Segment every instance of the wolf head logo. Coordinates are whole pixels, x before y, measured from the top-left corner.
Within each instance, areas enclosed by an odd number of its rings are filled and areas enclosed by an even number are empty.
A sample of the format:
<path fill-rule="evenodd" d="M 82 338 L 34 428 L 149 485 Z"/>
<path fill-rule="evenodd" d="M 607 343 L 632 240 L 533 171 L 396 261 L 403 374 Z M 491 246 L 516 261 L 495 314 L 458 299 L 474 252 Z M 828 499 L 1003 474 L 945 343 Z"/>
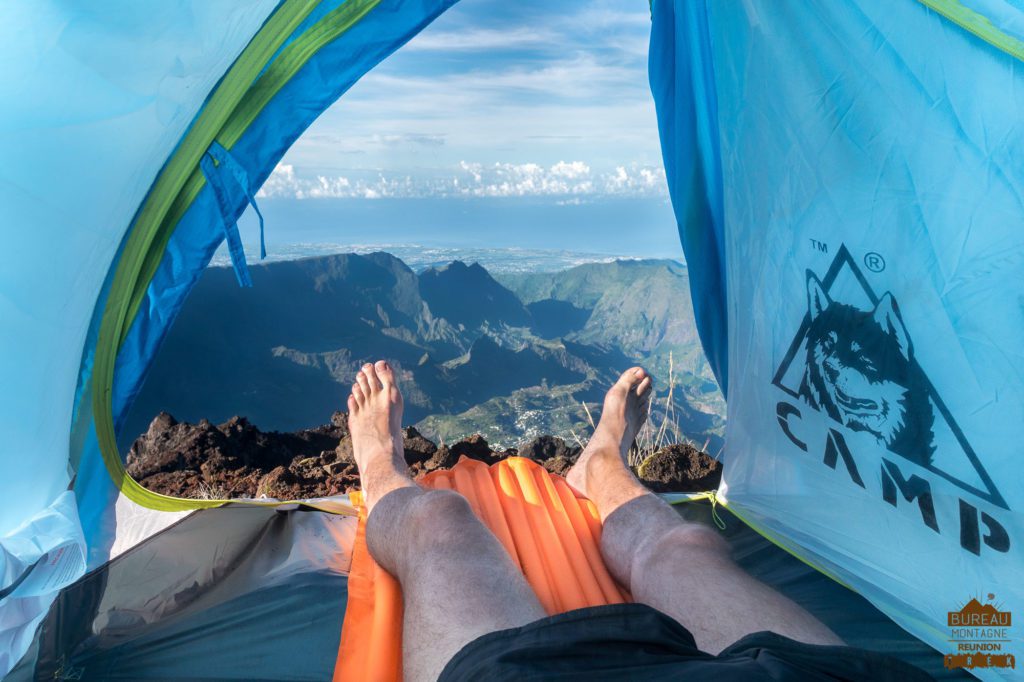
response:
<path fill-rule="evenodd" d="M 871 312 L 831 300 L 818 278 L 808 271 L 807 293 L 810 324 L 806 339 L 806 367 L 798 393 L 811 407 L 823 411 L 849 429 L 869 433 L 890 451 L 923 465 L 930 464 L 934 450 L 933 440 L 934 409 L 929 399 L 927 380 L 913 357 L 913 347 L 895 300 L 890 293 L 886 293 Z"/>

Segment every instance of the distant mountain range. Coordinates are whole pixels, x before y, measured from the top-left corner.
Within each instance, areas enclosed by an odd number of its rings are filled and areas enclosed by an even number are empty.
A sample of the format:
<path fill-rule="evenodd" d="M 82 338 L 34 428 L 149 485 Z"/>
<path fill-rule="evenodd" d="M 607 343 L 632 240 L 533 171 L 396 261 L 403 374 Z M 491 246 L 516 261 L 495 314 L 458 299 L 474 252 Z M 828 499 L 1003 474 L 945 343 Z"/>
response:
<path fill-rule="evenodd" d="M 480 264 L 456 261 L 417 273 L 392 254 L 342 254 L 250 265 L 254 288 L 240 289 L 230 268 L 212 267 L 202 276 L 168 335 L 126 423 L 121 445 L 126 448 L 161 410 L 181 420 L 222 422 L 233 415 L 244 415 L 264 430 L 291 431 L 324 422 L 334 410 L 341 409 L 360 365 L 384 357 L 397 367 L 406 399 L 406 420 L 434 439 L 449 442 L 478 431 L 494 444 L 510 446 L 540 434 L 583 435 L 591 431 L 583 402 L 596 414 L 606 388 L 624 368 L 641 361 L 653 371 L 665 395 L 671 363 L 675 384 L 672 417 L 684 434 L 714 454 L 719 446 L 725 408 L 702 355 L 693 324 L 686 267 L 672 260 L 640 260 L 591 263 L 552 273 L 516 273 L 514 268 L 495 277 Z"/>
<path fill-rule="evenodd" d="M 419 272 L 431 267 L 441 267 L 456 260 L 468 263 L 479 263 L 492 274 L 509 273 L 553 272 L 588 263 L 608 263 L 617 259 L 607 254 L 549 249 L 456 246 L 416 243 L 361 244 L 320 242 L 268 244 L 266 262 L 286 261 L 312 257 L 353 253 L 363 255 L 384 251 L 401 259 L 414 271 Z M 231 266 L 231 261 L 226 245 L 221 245 L 210 263 L 215 266 Z M 245 253 L 258 253 L 259 244 L 246 244 Z"/>

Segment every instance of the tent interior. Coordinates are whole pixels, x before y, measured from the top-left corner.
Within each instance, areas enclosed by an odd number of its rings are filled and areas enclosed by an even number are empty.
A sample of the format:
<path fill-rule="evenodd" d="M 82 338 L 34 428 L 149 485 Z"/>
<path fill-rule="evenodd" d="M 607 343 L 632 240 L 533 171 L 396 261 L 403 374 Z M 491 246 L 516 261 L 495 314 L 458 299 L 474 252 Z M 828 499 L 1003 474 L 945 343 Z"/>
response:
<path fill-rule="evenodd" d="M 273 510 L 233 505 L 195 512 L 145 540 L 60 592 L 29 651 L 7 680 L 51 679 L 284 680 L 330 680 L 336 665 L 347 594 L 346 583 L 355 528 L 354 517 L 335 515 L 309 509 Z M 907 633 L 865 599 L 766 540 L 720 506 L 716 511 L 705 501 L 680 502 L 678 509 L 685 518 L 715 527 L 714 512 L 737 562 L 753 575 L 805 607 L 852 646 L 885 652 L 916 665 L 938 679 L 971 679 L 965 672 L 946 670 L 934 650 Z"/>
<path fill-rule="evenodd" d="M 1021 442 L 1024 391 L 1019 282 L 1024 281 L 1021 178 L 1024 8 L 1017 0 L 869 0 L 801 6 L 757 0 L 738 2 L 655 0 L 651 4 L 650 78 L 672 207 L 690 275 L 696 321 L 705 353 L 729 401 L 723 486 L 709 496 L 669 496 L 681 515 L 719 529 L 742 566 L 819 617 L 851 645 L 891 653 L 940 678 L 1012 678 L 1013 670 L 951 667 L 947 614 L 988 593 L 1002 611 L 1024 610 L 1018 532 L 1024 479 L 1008 443 Z M 226 243 L 240 285 L 252 284 L 236 222 L 287 150 L 316 118 L 364 75 L 452 6 L 456 0 L 289 0 L 134 2 L 9 4 L 2 7 L 5 62 L 25 65 L 0 75 L 0 185 L 8 247 L 0 257 L 1 371 L 9 387 L 0 415 L 8 437 L 0 453 L 0 671 L 10 679 L 322 680 L 332 676 L 337 660 L 357 518 L 346 496 L 308 500 L 185 500 L 153 493 L 127 475 L 121 430 L 161 343 L 216 250 Z M 795 358 L 810 342 L 816 308 L 858 297 L 861 317 L 886 321 L 930 407 L 926 457 L 808 401 Z M 1011 631 L 1008 654 L 1022 638 Z"/>

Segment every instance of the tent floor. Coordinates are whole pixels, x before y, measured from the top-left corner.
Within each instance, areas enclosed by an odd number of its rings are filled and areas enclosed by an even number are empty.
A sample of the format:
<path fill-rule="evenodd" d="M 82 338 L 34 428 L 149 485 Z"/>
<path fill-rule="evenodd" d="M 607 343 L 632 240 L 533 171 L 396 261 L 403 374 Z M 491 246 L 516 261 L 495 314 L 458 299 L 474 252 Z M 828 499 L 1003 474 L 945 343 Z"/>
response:
<path fill-rule="evenodd" d="M 356 519 L 312 511 L 230 506 L 191 514 L 89 574 L 61 592 L 36 635 L 34 643 L 7 680 L 61 679 L 146 680 L 329 680 L 335 664 L 347 594 L 346 583 Z M 942 679 L 971 679 L 965 673 L 944 670 L 942 656 L 901 629 L 867 601 L 778 548 L 723 510 L 718 512 L 726 521 L 725 533 L 741 566 L 813 612 L 850 644 L 896 655 Z M 703 502 L 677 506 L 685 517 L 710 524 L 712 508 Z"/>

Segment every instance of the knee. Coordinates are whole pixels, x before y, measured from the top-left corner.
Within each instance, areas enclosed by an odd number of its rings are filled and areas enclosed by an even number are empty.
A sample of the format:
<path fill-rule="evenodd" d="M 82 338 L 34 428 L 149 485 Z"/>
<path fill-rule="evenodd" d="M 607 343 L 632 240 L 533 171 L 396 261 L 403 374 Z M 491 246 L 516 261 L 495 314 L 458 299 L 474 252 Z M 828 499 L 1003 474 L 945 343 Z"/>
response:
<path fill-rule="evenodd" d="M 664 545 L 672 549 L 676 549 L 680 551 L 697 552 L 714 556 L 718 558 L 730 560 L 731 549 L 728 543 L 718 531 L 705 525 L 697 523 L 687 523 L 667 533 L 663 540 Z"/>
<path fill-rule="evenodd" d="M 393 574 L 398 575 L 400 568 L 407 559 L 421 557 L 427 552 L 441 551 L 462 539 L 469 524 L 478 523 L 466 499 L 453 491 L 443 490 L 423 490 L 419 488 L 405 488 L 391 492 L 379 501 L 367 520 L 366 539 L 370 554 L 383 566 Z"/>
<path fill-rule="evenodd" d="M 453 491 L 447 490 L 430 490 L 424 492 L 410 507 L 407 522 L 407 529 L 410 543 L 425 549 L 431 547 L 440 547 L 464 539 L 467 529 L 479 523 L 465 497 Z"/>
<path fill-rule="evenodd" d="M 410 522 L 414 524 L 436 524 L 438 519 L 455 518 L 462 518 L 474 515 L 465 497 L 460 494 L 450 490 L 425 490 L 410 509 Z"/>
<path fill-rule="evenodd" d="M 633 570 L 634 575 L 641 575 L 649 571 L 675 570 L 681 567 L 698 562 L 723 565 L 732 563 L 730 546 L 726 540 L 715 530 L 699 524 L 688 523 L 669 530 L 661 536 L 643 544 L 634 561 Z"/>

